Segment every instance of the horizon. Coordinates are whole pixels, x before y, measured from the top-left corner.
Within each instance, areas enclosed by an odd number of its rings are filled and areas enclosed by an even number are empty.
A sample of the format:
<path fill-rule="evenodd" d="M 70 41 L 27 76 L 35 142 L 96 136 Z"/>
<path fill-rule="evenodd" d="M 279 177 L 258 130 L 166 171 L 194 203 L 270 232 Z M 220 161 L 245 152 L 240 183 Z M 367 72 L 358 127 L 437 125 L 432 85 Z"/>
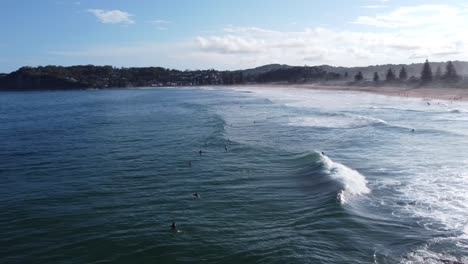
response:
<path fill-rule="evenodd" d="M 358 0 L 351 3 L 343 3 L 336 0 L 325 3 L 314 3 L 303 0 L 295 0 L 286 5 L 278 1 L 257 1 L 253 3 L 243 0 L 233 3 L 220 3 L 209 0 L 195 2 L 175 1 L 143 1 L 136 5 L 129 1 L 98 2 L 89 0 L 73 1 L 48 0 L 39 2 L 21 1 L 6 1 L 0 13 L 1 29 L 5 36 L 15 36 L 0 40 L 0 72 L 5 73 L 11 72 L 23 66 L 56 65 L 111 65 L 115 67 L 147 67 L 154 66 L 182 70 L 208 69 L 227 70 L 248 69 L 270 64 L 302 65 L 345 67 L 363 67 L 377 65 L 421 63 L 427 58 L 431 61 L 468 60 L 468 34 L 459 29 L 468 23 L 468 5 L 453 1 L 427 1 L 415 0 L 410 3 L 400 0 Z"/>

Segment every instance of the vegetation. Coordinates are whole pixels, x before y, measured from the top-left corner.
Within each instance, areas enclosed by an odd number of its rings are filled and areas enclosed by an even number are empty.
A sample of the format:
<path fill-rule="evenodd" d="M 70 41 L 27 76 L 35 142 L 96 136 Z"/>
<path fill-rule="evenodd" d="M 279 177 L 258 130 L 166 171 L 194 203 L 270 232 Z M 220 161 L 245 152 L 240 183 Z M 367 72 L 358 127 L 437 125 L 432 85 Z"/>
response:
<path fill-rule="evenodd" d="M 434 80 L 441 80 L 442 78 L 442 73 L 440 65 L 439 66 L 438 65 L 434 76 Z"/>
<path fill-rule="evenodd" d="M 433 77 L 432 74 L 432 70 L 430 65 L 428 61 L 427 59 L 423 66 L 423 68 L 421 74 L 421 82 L 422 84 L 426 84 L 432 81 Z"/>
<path fill-rule="evenodd" d="M 88 65 L 65 67 L 59 66 L 23 67 L 9 74 L 0 74 L 0 90 L 70 89 L 101 88 L 172 86 L 217 85 L 228 85 L 266 83 L 296 84 L 309 83 L 361 85 L 378 85 L 383 84 L 419 86 L 423 85 L 468 86 L 462 83 L 463 78 L 457 73 L 456 64 L 467 74 L 468 63 L 460 62 L 435 63 L 437 70 L 433 77 L 431 65 L 427 59 L 424 64 L 398 65 L 386 65 L 350 68 L 342 67 L 334 67 L 326 65 L 312 67 L 308 66 L 292 66 L 276 64 L 267 65 L 252 69 L 233 71 L 201 70 L 183 71 L 158 67 L 126 68 L 118 68 L 110 66 L 100 66 Z M 398 79 L 393 69 L 400 67 Z M 445 72 L 442 73 L 441 66 L 445 66 Z M 368 78 L 372 77 L 371 81 L 365 78 L 367 73 Z M 385 80 L 381 80 L 380 76 L 385 76 Z M 349 79 L 354 77 L 354 83 Z"/>
<path fill-rule="evenodd" d="M 392 69 L 390 69 L 392 68 L 388 69 L 386 76 L 386 81 L 388 82 L 392 82 L 396 80 L 396 78 L 395 74 L 394 74 Z"/>
<path fill-rule="evenodd" d="M 459 81 L 460 77 L 459 77 L 455 68 L 452 62 L 450 61 L 449 61 L 446 66 L 446 71 L 444 75 L 443 74 L 442 79 L 447 81 L 450 82 L 455 82 Z"/>
<path fill-rule="evenodd" d="M 354 77 L 355 81 L 358 82 L 362 81 L 364 78 L 362 72 L 359 71 Z"/>
<path fill-rule="evenodd" d="M 403 66 L 400 71 L 399 74 L 399 80 L 402 81 L 406 81 L 408 79 L 408 75 L 405 67 Z"/>
<path fill-rule="evenodd" d="M 374 72 L 373 81 L 376 83 L 378 83 L 380 78 L 378 73 L 376 72 Z"/>

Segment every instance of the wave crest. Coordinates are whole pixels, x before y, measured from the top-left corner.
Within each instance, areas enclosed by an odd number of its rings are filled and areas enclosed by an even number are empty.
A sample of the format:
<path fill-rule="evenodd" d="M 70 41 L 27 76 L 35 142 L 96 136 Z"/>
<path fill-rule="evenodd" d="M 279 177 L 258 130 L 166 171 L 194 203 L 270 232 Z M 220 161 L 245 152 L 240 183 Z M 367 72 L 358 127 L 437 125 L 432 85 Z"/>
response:
<path fill-rule="evenodd" d="M 334 114 L 336 115 L 314 116 L 300 117 L 290 118 L 289 125 L 296 126 L 308 127 L 325 128 L 356 128 L 382 124 L 387 126 L 387 122 L 381 119 L 366 116 L 347 114 Z"/>
<path fill-rule="evenodd" d="M 449 112 L 452 113 L 467 113 L 468 111 L 464 109 L 454 108 L 455 109 L 450 109 Z"/>
<path fill-rule="evenodd" d="M 367 186 L 367 182 L 366 178 L 357 171 L 350 168 L 342 164 L 333 161 L 328 157 L 319 153 L 322 163 L 323 161 L 324 166 L 324 172 L 328 175 L 334 180 L 339 182 L 343 186 L 343 190 L 338 193 L 338 198 L 342 204 L 346 203 L 350 197 L 358 195 L 362 195 L 370 193 L 370 190 Z"/>

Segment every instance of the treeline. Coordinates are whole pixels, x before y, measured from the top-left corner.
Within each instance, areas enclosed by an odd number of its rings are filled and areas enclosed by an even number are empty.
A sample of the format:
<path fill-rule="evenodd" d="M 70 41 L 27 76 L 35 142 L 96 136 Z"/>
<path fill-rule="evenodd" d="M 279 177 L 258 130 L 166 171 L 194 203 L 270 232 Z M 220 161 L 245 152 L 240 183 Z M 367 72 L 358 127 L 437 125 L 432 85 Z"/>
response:
<path fill-rule="evenodd" d="M 434 75 L 430 64 L 428 60 L 426 60 L 422 68 L 419 78 L 415 76 L 408 77 L 406 66 L 402 66 L 397 74 L 392 68 L 389 68 L 385 74 L 385 76 L 381 77 L 378 72 L 374 72 L 372 78 L 372 82 L 375 84 L 406 84 L 418 84 L 422 85 L 437 84 L 445 83 L 443 84 L 453 84 L 458 82 L 462 79 L 455 68 L 454 64 L 450 61 L 447 62 L 444 73 L 439 65 Z M 358 73 L 354 75 L 354 80 L 357 84 L 364 81 L 364 76 L 360 70 Z"/>
<path fill-rule="evenodd" d="M 324 70 L 320 67 L 313 67 L 305 66 L 303 67 L 292 67 L 274 70 L 260 74 L 248 81 L 252 81 L 250 82 L 267 83 L 283 82 L 292 83 L 304 83 L 320 81 L 337 80 L 341 78 L 341 74 L 333 72 L 328 72 Z"/>
<path fill-rule="evenodd" d="M 0 89 L 9 90 L 62 89 L 99 88 L 108 88 L 158 86 L 182 86 L 205 85 L 226 85 L 256 83 L 272 83 L 276 82 L 297 83 L 303 83 L 324 80 L 334 80 L 340 78 L 340 74 L 325 71 L 318 67 L 290 67 L 275 69 L 270 71 L 255 73 L 255 71 L 219 71 L 212 69 L 208 70 L 182 71 L 157 67 L 125 68 L 118 68 L 110 66 L 102 66 L 86 65 L 65 67 L 59 66 L 23 67 L 16 71 L 0 77 Z"/>
<path fill-rule="evenodd" d="M 86 65 L 84 66 L 72 66 L 68 67 L 56 66 L 34 67 L 23 67 L 18 70 L 0 78 L 0 89 L 18 90 L 25 89 L 64 89 L 87 88 L 104 88 L 127 87 L 158 86 L 193 85 L 203 85 L 220 84 L 222 77 L 219 72 L 214 70 L 194 71 L 182 71 L 157 67 L 127 68 L 118 68 L 110 66 L 102 66 Z"/>
<path fill-rule="evenodd" d="M 296 84 L 321 82 L 325 83 L 356 85 L 409 85 L 456 84 L 462 79 L 455 68 L 454 64 L 450 61 L 446 63 L 444 71 L 438 66 L 434 74 L 430 64 L 427 60 L 421 67 L 421 63 L 417 69 L 413 65 L 401 66 L 397 71 L 393 65 L 382 75 L 383 66 L 374 66 L 355 68 L 334 67 L 330 66 L 292 66 L 275 64 L 267 65 L 252 69 L 234 71 L 200 70 L 187 70 L 183 71 L 158 67 L 120 68 L 109 66 L 98 66 L 90 65 L 63 67 L 64 66 L 23 67 L 9 74 L 0 74 L 0 90 L 68 89 L 103 88 L 177 86 L 216 85 L 226 85 L 268 83 Z M 422 70 L 418 77 L 413 75 L 409 76 L 408 72 L 414 73 L 415 69 Z M 379 67 L 380 73 L 376 71 L 372 74 L 369 70 Z M 353 74 L 348 74 L 349 70 Z"/>

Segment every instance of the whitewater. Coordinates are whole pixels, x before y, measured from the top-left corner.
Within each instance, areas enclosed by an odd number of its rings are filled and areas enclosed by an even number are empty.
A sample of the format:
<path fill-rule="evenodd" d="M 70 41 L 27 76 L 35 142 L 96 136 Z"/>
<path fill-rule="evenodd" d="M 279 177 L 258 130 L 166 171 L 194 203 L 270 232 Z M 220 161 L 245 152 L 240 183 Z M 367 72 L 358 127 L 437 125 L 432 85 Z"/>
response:
<path fill-rule="evenodd" d="M 412 221 L 430 233 L 438 234 L 401 256 L 398 262 L 403 263 L 468 263 L 468 174 L 466 170 L 468 162 L 468 151 L 460 147 L 467 142 L 468 122 L 468 103 L 428 99 L 391 97 L 355 92 L 347 92 L 313 91 L 305 89 L 273 89 L 253 88 L 236 90 L 248 90 L 257 96 L 266 98 L 285 107 L 295 109 L 282 121 L 289 126 L 334 130 L 336 136 L 326 140 L 342 141 L 343 130 L 367 127 L 371 130 L 380 129 L 362 137 L 380 136 L 382 140 L 395 137 L 397 145 L 382 144 L 371 151 L 370 145 L 367 149 L 363 138 L 363 149 L 356 148 L 356 153 L 340 153 L 340 145 L 331 151 L 345 160 L 350 159 L 360 167 L 359 161 L 371 164 L 367 178 L 355 170 L 334 161 L 324 155 L 320 155 L 326 174 L 343 185 L 336 198 L 344 205 L 351 197 L 368 195 L 356 201 L 359 205 L 347 207 L 358 215 L 362 209 L 365 215 L 376 213 L 378 218 L 395 218 L 399 221 Z M 387 248 L 380 252 L 377 248 L 374 257 L 375 263 L 393 262 L 384 257 L 378 257 L 379 253 L 385 256 L 391 254 Z M 374 174 L 386 175 L 379 177 Z"/>

